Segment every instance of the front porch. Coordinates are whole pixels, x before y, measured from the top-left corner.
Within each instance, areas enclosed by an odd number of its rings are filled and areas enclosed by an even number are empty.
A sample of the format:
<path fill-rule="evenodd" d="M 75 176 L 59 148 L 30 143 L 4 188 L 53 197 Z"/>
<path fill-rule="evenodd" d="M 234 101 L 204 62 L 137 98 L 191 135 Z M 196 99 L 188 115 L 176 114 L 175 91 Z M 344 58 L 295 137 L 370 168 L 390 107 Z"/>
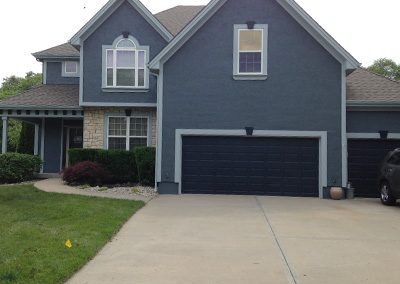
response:
<path fill-rule="evenodd" d="M 2 124 L 1 147 L 1 153 L 7 153 L 8 145 L 9 119 L 15 119 L 34 126 L 34 145 L 32 154 L 40 156 L 43 162 L 41 170 L 41 174 L 58 174 L 67 165 L 68 159 L 68 149 L 73 148 L 83 148 L 83 110 L 79 105 L 79 92 L 77 86 L 72 85 L 54 86 L 43 85 L 29 90 L 17 96 L 9 98 L 0 102 L 0 115 Z"/>

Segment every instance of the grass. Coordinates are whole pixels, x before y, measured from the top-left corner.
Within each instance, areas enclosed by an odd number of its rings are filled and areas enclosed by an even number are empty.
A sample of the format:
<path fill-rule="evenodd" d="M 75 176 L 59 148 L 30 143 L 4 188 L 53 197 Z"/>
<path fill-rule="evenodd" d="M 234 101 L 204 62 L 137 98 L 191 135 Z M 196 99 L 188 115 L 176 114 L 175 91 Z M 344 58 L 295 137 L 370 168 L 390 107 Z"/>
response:
<path fill-rule="evenodd" d="M 0 186 L 0 283 L 62 283 L 69 278 L 94 256 L 119 230 L 126 221 L 138 210 L 144 206 L 143 202 L 121 200 L 103 199 L 91 197 L 58 194 L 41 192 L 30 185 L 23 185 L 19 186 Z M 65 243 L 69 239 L 72 243 L 72 249 L 66 248 Z"/>

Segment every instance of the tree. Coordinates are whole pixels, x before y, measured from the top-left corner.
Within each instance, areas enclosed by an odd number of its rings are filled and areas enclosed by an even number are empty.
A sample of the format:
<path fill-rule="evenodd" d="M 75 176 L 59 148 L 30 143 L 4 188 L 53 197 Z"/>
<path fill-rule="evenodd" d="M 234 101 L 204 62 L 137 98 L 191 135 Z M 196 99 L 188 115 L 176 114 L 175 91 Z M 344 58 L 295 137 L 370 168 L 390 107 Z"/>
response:
<path fill-rule="evenodd" d="M 0 99 L 3 99 L 20 94 L 20 93 L 29 89 L 42 83 L 42 74 L 32 72 L 28 72 L 24 78 L 19 77 L 15 76 L 11 76 L 3 79 L 2 85 L 0 89 Z M 21 139 L 21 134 L 23 131 L 22 139 L 26 139 L 24 137 L 28 139 L 33 139 L 31 135 L 32 131 L 32 126 L 29 125 L 23 126 L 27 124 L 15 119 L 9 119 L 8 140 L 8 150 L 11 152 L 18 152 L 21 150 L 25 152 L 32 148 L 31 141 L 23 141 L 23 149 L 20 149 Z M 2 127 L 0 126 L 0 132 Z"/>
<path fill-rule="evenodd" d="M 384 76 L 392 80 L 400 80 L 400 64 L 398 64 L 394 61 L 390 59 L 384 58 L 380 58 L 382 59 L 375 60 L 373 64 L 369 67 L 367 68 L 368 70 L 373 72 Z"/>
<path fill-rule="evenodd" d="M 12 96 L 16 95 L 35 86 L 40 85 L 42 82 L 42 74 L 38 73 L 30 72 L 28 72 L 24 78 L 15 76 L 11 76 L 3 79 L 2 85 L 0 89 L 0 99 L 3 99 Z"/>

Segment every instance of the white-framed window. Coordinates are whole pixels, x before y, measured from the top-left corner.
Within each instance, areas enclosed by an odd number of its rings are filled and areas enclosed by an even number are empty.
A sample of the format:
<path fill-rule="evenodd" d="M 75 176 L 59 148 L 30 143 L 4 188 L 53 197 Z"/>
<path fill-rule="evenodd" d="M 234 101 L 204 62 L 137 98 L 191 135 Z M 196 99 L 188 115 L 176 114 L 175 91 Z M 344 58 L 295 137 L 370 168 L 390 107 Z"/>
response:
<path fill-rule="evenodd" d="M 245 80 L 246 78 L 255 79 L 266 79 L 267 73 L 267 54 L 268 32 L 268 25 L 259 25 L 255 24 L 254 28 L 250 28 L 246 25 L 234 25 L 234 54 L 233 58 L 234 62 L 233 71 L 233 75 Z"/>
<path fill-rule="evenodd" d="M 77 61 L 64 61 L 62 64 L 62 76 L 65 77 L 79 77 L 79 62 Z"/>
<path fill-rule="evenodd" d="M 149 55 L 149 48 L 140 46 L 138 42 L 133 37 L 129 36 L 128 38 L 121 37 L 117 38 L 112 46 L 103 46 L 103 88 L 143 89 L 148 87 L 148 73 L 147 66 Z"/>
<path fill-rule="evenodd" d="M 148 136 L 149 132 L 148 128 L 149 124 L 149 120 L 148 117 L 140 116 L 125 117 L 121 116 L 109 116 L 108 119 L 107 148 L 110 150 L 124 150 L 128 151 L 132 150 L 137 147 L 144 147 L 148 146 Z"/>

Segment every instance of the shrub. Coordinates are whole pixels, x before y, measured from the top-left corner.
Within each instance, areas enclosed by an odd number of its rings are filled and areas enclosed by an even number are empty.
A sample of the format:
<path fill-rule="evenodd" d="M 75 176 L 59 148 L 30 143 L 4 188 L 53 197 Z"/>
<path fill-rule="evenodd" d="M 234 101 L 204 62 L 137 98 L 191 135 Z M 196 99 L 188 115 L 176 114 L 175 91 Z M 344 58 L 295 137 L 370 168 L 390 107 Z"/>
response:
<path fill-rule="evenodd" d="M 155 159 L 156 153 L 155 148 L 149 147 L 144 147 L 142 148 L 137 148 L 134 150 L 138 172 L 138 176 L 140 184 L 144 185 L 153 186 L 155 182 Z"/>
<path fill-rule="evenodd" d="M 90 186 L 94 186 L 101 185 L 108 182 L 110 178 L 110 173 L 102 166 L 97 163 L 89 161 L 86 161 L 76 164 L 65 169 L 62 174 L 64 180 L 67 184 L 72 185 L 76 185 L 89 184 Z"/>
<path fill-rule="evenodd" d="M 106 150 L 94 149 L 72 149 L 69 151 L 70 163 L 72 165 L 85 161 L 91 161 L 103 166 L 111 175 L 110 182 L 116 183 L 133 182 L 137 182 L 137 169 L 135 160 L 135 156 L 133 152 L 121 151 Z"/>
<path fill-rule="evenodd" d="M 36 156 L 24 154 L 12 153 L 0 154 L 0 183 L 13 183 L 26 181 L 34 179 L 34 173 L 39 171 L 42 162 L 40 158 Z"/>

